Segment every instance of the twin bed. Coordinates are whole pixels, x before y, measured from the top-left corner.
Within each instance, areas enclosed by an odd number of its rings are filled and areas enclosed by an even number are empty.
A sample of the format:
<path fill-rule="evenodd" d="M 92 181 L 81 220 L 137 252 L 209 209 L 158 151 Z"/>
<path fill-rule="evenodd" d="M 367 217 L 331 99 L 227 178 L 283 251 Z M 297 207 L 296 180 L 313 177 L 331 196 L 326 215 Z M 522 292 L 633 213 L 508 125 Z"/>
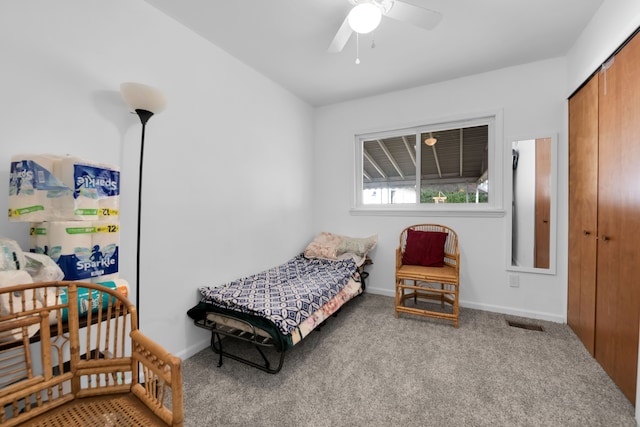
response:
<path fill-rule="evenodd" d="M 219 356 L 218 366 L 222 365 L 223 355 L 270 373 L 278 373 L 282 367 L 286 351 L 298 343 L 334 314 L 346 303 L 364 292 L 367 273 L 363 269 L 371 262 L 367 255 L 377 242 L 377 236 L 360 239 L 323 232 L 318 234 L 302 253 L 282 264 L 254 275 L 245 277 L 217 286 L 200 287 L 201 301 L 187 312 L 196 325 L 211 331 L 211 347 Z M 223 337 L 251 343 L 261 356 L 260 363 L 248 357 L 228 352 L 223 349 Z M 273 364 L 270 360 L 265 349 L 272 349 L 279 355 Z"/>

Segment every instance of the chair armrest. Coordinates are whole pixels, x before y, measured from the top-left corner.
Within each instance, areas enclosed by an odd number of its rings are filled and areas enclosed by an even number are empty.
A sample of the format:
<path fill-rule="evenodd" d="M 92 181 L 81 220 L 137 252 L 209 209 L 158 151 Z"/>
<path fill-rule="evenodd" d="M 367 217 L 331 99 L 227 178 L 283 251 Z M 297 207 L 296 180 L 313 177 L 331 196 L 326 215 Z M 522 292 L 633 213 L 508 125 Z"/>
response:
<path fill-rule="evenodd" d="M 184 418 L 181 359 L 171 354 L 158 344 L 143 334 L 139 330 L 131 331 L 133 367 L 133 384 L 132 391 L 140 400 L 169 425 L 174 426 L 183 426 Z M 144 383 L 140 383 L 140 378 L 144 378 Z M 166 404 L 170 402 L 170 407 Z"/>
<path fill-rule="evenodd" d="M 396 269 L 402 266 L 402 255 L 400 247 L 396 248 Z"/>

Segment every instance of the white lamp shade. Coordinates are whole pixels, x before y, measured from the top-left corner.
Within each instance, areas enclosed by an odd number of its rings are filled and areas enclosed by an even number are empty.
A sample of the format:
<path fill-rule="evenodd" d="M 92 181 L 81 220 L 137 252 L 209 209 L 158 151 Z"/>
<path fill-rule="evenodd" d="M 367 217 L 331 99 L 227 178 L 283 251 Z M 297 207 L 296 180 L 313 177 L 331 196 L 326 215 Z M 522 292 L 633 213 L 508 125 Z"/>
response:
<path fill-rule="evenodd" d="M 159 113 L 165 109 L 167 102 L 166 98 L 162 92 L 157 89 L 150 86 L 138 83 L 128 82 L 120 84 L 120 91 L 124 100 L 132 110 L 145 110 L 155 114 Z"/>
<path fill-rule="evenodd" d="M 380 23 L 382 15 L 381 9 L 377 6 L 371 3 L 363 3 L 355 6 L 350 12 L 348 16 L 348 23 L 352 30 L 361 34 L 365 34 L 374 30 Z"/>

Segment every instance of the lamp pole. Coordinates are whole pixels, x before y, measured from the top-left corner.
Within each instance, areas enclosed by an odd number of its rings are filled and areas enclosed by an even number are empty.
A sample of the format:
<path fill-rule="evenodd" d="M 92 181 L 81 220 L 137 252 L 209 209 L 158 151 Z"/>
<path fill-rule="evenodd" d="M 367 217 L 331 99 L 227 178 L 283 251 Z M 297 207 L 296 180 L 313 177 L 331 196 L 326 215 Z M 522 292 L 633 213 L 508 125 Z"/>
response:
<path fill-rule="evenodd" d="M 142 125 L 142 129 L 140 149 L 139 168 L 138 198 L 137 215 L 136 261 L 136 305 L 138 325 L 140 324 L 140 252 L 141 230 L 142 191 L 144 150 L 146 126 L 148 121 L 154 114 L 162 111 L 166 106 L 166 99 L 162 93 L 157 89 L 143 84 L 127 82 L 121 84 L 120 89 L 122 97 L 128 105 L 138 116 Z"/>
<path fill-rule="evenodd" d="M 146 124 L 149 119 L 153 116 L 152 112 L 142 109 L 136 109 L 135 111 L 138 115 L 142 124 L 141 142 L 140 146 L 139 169 L 138 197 L 137 216 L 137 229 L 136 252 L 136 307 L 139 321 L 140 317 L 140 256 L 141 228 L 142 191 L 144 147 Z"/>

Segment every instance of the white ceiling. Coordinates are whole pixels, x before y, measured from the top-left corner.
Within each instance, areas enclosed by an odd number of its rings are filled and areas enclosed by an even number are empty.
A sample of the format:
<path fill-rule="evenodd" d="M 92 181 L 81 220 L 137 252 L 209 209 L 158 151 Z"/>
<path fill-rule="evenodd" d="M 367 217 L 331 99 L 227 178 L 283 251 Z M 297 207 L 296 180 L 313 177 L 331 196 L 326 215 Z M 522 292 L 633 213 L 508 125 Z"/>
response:
<path fill-rule="evenodd" d="M 430 31 L 384 17 L 378 29 L 374 33 L 376 48 L 370 49 L 371 35 L 360 35 L 360 64 L 356 66 L 356 38 L 352 37 L 341 53 L 327 53 L 326 49 L 352 6 L 347 0 L 145 0 L 149 3 L 314 106 L 318 106 L 446 80 L 553 57 L 564 56 L 604 0 L 403 0 L 408 3 L 441 12 L 443 18 L 436 28 Z"/>

